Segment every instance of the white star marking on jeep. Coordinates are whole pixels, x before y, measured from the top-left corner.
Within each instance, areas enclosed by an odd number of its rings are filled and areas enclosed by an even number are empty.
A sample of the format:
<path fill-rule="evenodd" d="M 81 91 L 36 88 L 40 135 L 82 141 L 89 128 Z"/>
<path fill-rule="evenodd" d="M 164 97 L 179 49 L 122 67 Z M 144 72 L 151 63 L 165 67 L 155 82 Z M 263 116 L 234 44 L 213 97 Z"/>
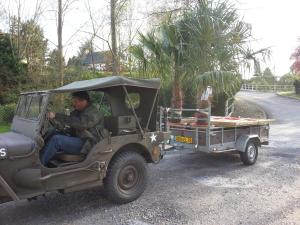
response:
<path fill-rule="evenodd" d="M 155 142 L 156 140 L 157 134 L 156 136 L 153 132 L 151 136 L 150 135 L 151 142 Z"/>

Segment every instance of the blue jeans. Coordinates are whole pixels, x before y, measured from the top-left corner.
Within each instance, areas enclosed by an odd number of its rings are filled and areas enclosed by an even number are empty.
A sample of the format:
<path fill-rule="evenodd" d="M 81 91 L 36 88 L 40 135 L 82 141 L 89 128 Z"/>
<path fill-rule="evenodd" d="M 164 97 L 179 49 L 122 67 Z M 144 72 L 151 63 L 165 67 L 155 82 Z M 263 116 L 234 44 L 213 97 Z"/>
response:
<path fill-rule="evenodd" d="M 61 152 L 69 154 L 80 154 L 80 151 L 84 143 L 84 142 L 81 138 L 75 137 L 71 137 L 64 135 L 57 134 L 51 137 L 51 138 L 43 148 L 43 152 L 41 158 L 41 162 L 43 165 L 47 165 L 50 160 L 54 157 L 57 152 Z"/>

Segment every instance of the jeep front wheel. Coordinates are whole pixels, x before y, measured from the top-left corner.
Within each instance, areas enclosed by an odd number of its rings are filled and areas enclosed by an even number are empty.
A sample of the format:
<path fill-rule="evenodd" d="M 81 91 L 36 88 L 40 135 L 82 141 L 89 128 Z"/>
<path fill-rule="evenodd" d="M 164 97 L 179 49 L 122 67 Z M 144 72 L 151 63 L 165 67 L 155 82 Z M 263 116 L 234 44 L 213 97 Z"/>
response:
<path fill-rule="evenodd" d="M 130 202 L 138 198 L 144 191 L 146 187 L 147 181 L 147 171 L 145 159 L 139 154 L 135 152 L 123 152 L 115 156 L 111 162 L 108 168 L 107 175 L 104 181 L 104 187 L 108 198 L 113 202 L 121 204 Z"/>

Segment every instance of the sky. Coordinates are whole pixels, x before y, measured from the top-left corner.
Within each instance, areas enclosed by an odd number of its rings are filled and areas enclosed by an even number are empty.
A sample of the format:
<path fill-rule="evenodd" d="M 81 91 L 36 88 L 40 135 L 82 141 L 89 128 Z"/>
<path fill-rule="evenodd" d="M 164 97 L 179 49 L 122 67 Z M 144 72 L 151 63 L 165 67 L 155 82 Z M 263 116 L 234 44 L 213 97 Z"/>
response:
<path fill-rule="evenodd" d="M 299 18 L 300 0 L 287 0 L 283 1 L 267 0 L 239 0 L 237 4 L 241 14 L 244 18 L 245 21 L 252 24 L 252 34 L 257 40 L 252 45 L 257 49 L 270 46 L 272 53 L 270 61 L 267 64 L 276 76 L 281 76 L 288 72 L 292 63 L 290 56 L 296 47 L 300 45 L 300 31 Z"/>
<path fill-rule="evenodd" d="M 252 33 L 255 38 L 250 45 L 255 49 L 253 50 L 267 47 L 271 47 L 272 54 L 270 60 L 264 65 L 262 65 L 262 69 L 268 66 L 276 76 L 281 76 L 289 72 L 291 64 L 290 56 L 294 50 L 300 43 L 300 28 L 298 20 L 300 5 L 300 0 L 287 0 L 283 1 L 267 0 L 233 0 L 239 10 L 239 13 L 244 21 L 252 24 Z M 77 0 L 71 7 L 69 12 L 65 15 L 63 42 L 65 45 L 65 54 L 67 58 L 77 54 L 78 48 L 91 34 L 92 28 L 88 14 L 86 0 Z M 133 0 L 132 8 L 134 9 L 134 18 L 132 26 L 137 29 L 145 30 L 151 26 L 147 12 L 151 11 L 159 3 L 165 2 L 169 3 L 171 1 L 143 0 Z M 109 0 L 89 0 L 90 2 L 92 15 L 100 29 L 98 34 L 103 38 L 109 40 L 110 34 L 108 27 L 109 23 Z M 55 9 L 57 0 L 42 0 L 47 2 L 44 5 L 44 13 L 39 22 L 43 28 L 46 36 L 49 40 L 49 47 L 54 48 L 57 42 L 56 29 Z M 0 0 L 0 30 L 5 26 L 5 12 L 13 12 L 15 8 L 14 4 L 15 0 Z M 36 0 L 22 0 L 25 2 L 21 17 L 30 18 L 34 12 L 34 7 Z M 97 50 L 107 50 L 107 44 L 99 39 L 95 42 Z M 125 33 L 121 37 L 126 39 L 129 34 Z"/>

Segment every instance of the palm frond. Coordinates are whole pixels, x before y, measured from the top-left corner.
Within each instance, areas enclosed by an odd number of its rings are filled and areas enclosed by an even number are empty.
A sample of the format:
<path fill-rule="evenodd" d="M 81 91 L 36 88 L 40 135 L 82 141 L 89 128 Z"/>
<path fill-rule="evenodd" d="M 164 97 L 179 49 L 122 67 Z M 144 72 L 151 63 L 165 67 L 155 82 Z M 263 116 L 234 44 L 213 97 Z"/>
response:
<path fill-rule="evenodd" d="M 228 97 L 233 96 L 240 90 L 242 82 L 241 76 L 240 75 L 233 72 L 225 71 L 209 71 L 197 77 L 197 84 L 199 88 L 199 89 L 204 90 L 208 86 L 209 86 L 213 87 L 214 93 L 221 94 L 221 93 L 225 93 Z"/>

